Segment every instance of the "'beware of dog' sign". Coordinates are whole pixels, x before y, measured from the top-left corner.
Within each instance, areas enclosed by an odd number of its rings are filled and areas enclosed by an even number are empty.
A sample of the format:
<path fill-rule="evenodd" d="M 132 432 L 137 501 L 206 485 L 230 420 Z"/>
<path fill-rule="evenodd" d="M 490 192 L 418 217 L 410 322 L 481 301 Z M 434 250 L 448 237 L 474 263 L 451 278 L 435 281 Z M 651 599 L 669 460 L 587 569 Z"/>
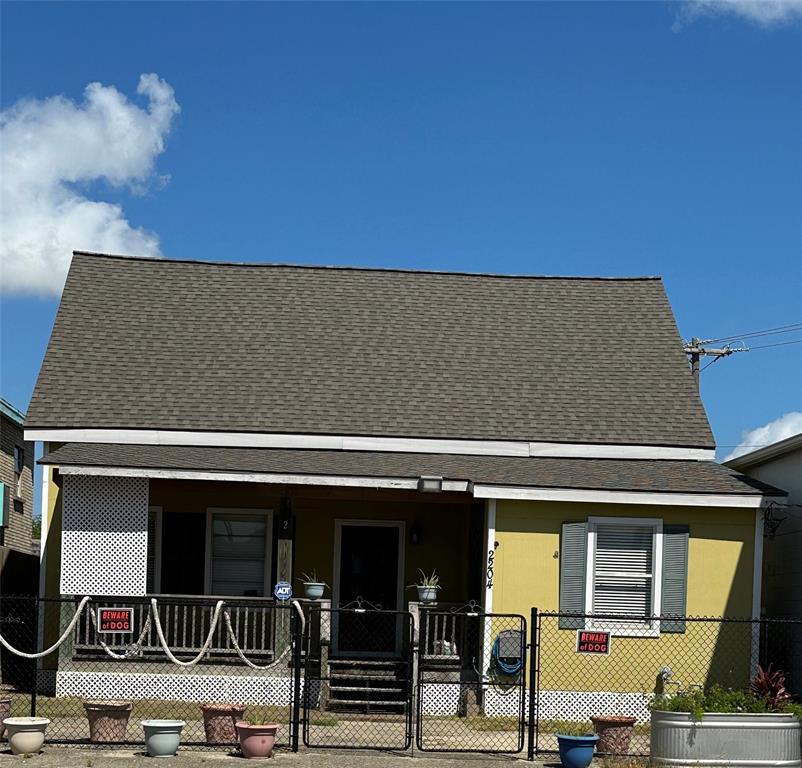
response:
<path fill-rule="evenodd" d="M 610 632 L 600 631 L 578 630 L 577 635 L 576 653 L 609 655 L 610 651 Z"/>
<path fill-rule="evenodd" d="M 102 607 L 98 609 L 98 632 L 105 633 L 129 633 L 133 632 L 133 608 L 104 608 Z"/>

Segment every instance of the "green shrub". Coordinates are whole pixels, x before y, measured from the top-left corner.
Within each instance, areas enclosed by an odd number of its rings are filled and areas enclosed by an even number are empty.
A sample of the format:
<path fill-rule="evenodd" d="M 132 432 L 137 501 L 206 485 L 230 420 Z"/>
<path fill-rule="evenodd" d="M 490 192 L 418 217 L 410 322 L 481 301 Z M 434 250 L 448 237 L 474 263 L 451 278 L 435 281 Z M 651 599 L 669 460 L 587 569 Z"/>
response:
<path fill-rule="evenodd" d="M 802 705 L 787 701 L 772 707 L 770 702 L 751 691 L 725 689 L 716 685 L 705 691 L 698 689 L 683 690 L 675 695 L 659 697 L 654 700 L 651 706 L 653 710 L 691 713 L 695 721 L 701 721 L 705 712 L 712 713 L 783 713 L 792 714 L 802 720 Z"/>

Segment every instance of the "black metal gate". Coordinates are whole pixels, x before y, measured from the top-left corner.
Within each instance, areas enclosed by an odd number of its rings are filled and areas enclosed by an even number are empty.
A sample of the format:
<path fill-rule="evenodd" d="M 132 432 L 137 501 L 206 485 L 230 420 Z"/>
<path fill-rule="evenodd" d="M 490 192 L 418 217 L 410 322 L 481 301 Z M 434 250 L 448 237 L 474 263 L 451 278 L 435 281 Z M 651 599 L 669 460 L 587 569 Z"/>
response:
<path fill-rule="evenodd" d="M 308 747 L 364 749 L 407 750 L 412 743 L 413 659 L 412 615 L 406 612 L 356 608 L 314 608 L 310 610 L 305 640 L 306 658 L 302 697 L 303 707 L 303 742 Z"/>
<path fill-rule="evenodd" d="M 417 709 L 416 745 L 421 751 L 448 752 L 516 753 L 523 750 L 525 737 L 527 688 L 527 621 L 522 615 L 484 613 L 474 604 L 453 612 L 421 607 L 418 627 Z"/>

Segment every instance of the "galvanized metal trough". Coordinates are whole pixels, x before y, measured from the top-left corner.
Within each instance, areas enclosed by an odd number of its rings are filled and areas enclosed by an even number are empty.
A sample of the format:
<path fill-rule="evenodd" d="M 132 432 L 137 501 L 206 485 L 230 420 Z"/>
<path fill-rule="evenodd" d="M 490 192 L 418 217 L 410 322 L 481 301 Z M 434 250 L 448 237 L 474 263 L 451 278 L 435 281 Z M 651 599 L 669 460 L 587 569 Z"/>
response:
<path fill-rule="evenodd" d="M 796 717 L 789 714 L 705 713 L 701 721 L 696 721 L 690 713 L 653 711 L 651 719 L 651 765 L 666 766 L 728 766 L 734 768 L 741 766 L 756 768 L 784 766 L 788 768 L 802 766 L 802 727 Z"/>

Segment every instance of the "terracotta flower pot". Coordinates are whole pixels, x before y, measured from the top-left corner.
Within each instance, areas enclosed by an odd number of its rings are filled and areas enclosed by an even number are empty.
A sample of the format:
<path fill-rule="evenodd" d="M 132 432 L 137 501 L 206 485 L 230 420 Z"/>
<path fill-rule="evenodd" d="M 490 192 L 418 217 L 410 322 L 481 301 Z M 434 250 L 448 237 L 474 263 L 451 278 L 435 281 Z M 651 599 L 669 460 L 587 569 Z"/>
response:
<path fill-rule="evenodd" d="M 126 740 L 127 728 L 132 709 L 132 703 L 128 701 L 106 700 L 86 700 L 84 706 L 89 724 L 90 742 L 122 742 Z"/>
<path fill-rule="evenodd" d="M 596 748 L 598 754 L 615 755 L 626 755 L 629 751 L 631 738 L 636 721 L 635 717 L 612 715 L 599 715 L 590 717 L 599 740 Z"/>
<path fill-rule="evenodd" d="M 236 723 L 242 720 L 246 709 L 246 705 L 227 703 L 209 703 L 201 705 L 207 744 L 234 744 L 237 740 Z"/>
<path fill-rule="evenodd" d="M 273 724 L 256 725 L 244 721 L 235 723 L 243 757 L 250 758 L 268 758 L 272 757 L 275 742 L 275 738 L 279 725 Z"/>
<path fill-rule="evenodd" d="M 2 738 L 5 730 L 5 727 L 3 723 L 4 719 L 10 716 L 12 700 L 10 696 L 0 696 L 0 739 Z"/>

